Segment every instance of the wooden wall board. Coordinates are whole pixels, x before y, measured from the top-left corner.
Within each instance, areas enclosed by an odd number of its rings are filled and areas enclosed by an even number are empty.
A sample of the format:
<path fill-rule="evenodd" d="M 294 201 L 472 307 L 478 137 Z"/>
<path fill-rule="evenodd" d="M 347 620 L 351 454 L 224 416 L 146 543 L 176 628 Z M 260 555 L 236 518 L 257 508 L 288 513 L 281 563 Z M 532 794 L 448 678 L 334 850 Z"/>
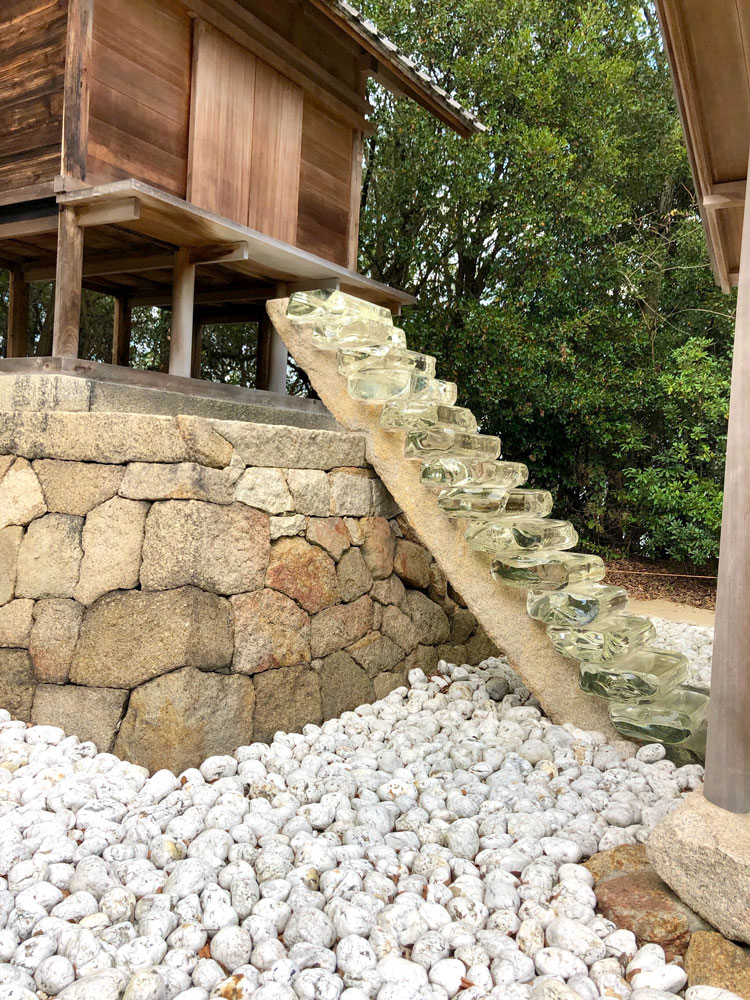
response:
<path fill-rule="evenodd" d="M 187 199 L 200 207 L 236 221 L 247 220 L 249 209 L 249 178 L 251 169 L 256 59 L 252 54 L 218 30 L 199 19 L 195 27 Z"/>
<path fill-rule="evenodd" d="M 186 190 L 192 45 L 192 23 L 183 5 L 173 0 L 96 0 L 93 31 L 89 136 L 87 178 L 90 183 L 97 184 L 133 176 L 155 184 L 170 192 L 184 196 Z"/>
<path fill-rule="evenodd" d="M 248 179 L 249 187 L 249 208 L 246 221 L 250 227 L 289 243 L 295 243 L 297 230 L 297 213 L 299 194 L 303 107 L 303 91 L 264 62 L 257 60 L 254 104 L 251 169 Z"/>
<path fill-rule="evenodd" d="M 60 172 L 66 27 L 68 14 L 67 0 L 5 0 L 0 6 L 0 137 L 0 189 L 7 191 L 51 180 Z"/>
<path fill-rule="evenodd" d="M 349 264 L 349 221 L 351 206 L 352 161 L 353 143 L 352 128 L 328 115 L 306 99 L 303 117 L 297 236 L 297 245 L 343 265 Z"/>

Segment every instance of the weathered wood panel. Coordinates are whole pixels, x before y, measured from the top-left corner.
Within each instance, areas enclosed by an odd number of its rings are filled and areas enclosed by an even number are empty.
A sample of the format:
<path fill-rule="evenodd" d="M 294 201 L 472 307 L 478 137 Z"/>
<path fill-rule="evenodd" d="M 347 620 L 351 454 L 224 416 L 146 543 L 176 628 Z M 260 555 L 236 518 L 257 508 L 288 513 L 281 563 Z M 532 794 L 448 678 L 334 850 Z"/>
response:
<path fill-rule="evenodd" d="M 175 0 L 95 0 L 93 31 L 87 181 L 98 184 L 133 176 L 184 197 L 186 189 L 190 103 L 192 24 L 184 6 Z"/>
<path fill-rule="evenodd" d="M 303 110 L 303 91 L 263 62 L 258 59 L 256 72 L 251 167 L 249 178 L 249 208 L 247 223 L 250 227 L 289 243 L 296 240 Z"/>
<path fill-rule="evenodd" d="M 188 181 L 188 199 L 200 207 L 245 224 L 249 213 L 249 182 L 252 158 L 254 93 L 256 74 L 256 59 L 251 53 L 205 22 L 198 20 L 195 25 Z"/>
<path fill-rule="evenodd" d="M 60 172 L 66 27 L 68 9 L 67 0 L 4 0 L 0 7 L 0 145 L 0 187 L 4 192 L 52 179 Z"/>
<path fill-rule="evenodd" d="M 302 130 L 300 181 L 296 245 L 301 248 L 315 253 L 337 263 L 347 265 L 349 260 L 349 224 L 351 200 L 353 137 L 351 128 L 345 123 L 337 121 L 309 102 L 305 100 Z"/>

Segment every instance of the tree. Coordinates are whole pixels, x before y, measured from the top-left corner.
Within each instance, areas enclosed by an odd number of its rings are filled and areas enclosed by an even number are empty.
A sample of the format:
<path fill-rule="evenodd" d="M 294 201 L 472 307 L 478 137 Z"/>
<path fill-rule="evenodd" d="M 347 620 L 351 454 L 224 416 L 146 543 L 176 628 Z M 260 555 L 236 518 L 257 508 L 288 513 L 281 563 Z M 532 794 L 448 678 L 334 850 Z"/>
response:
<path fill-rule="evenodd" d="M 467 141 L 449 133 L 418 107 L 373 90 L 376 130 L 367 142 L 362 203 L 362 268 L 420 298 L 403 320 L 411 345 L 438 355 L 440 372 L 459 383 L 460 402 L 473 408 L 485 432 L 502 434 L 507 457 L 529 459 L 534 484 L 552 487 L 560 516 L 570 516 L 592 548 L 705 562 L 717 555 L 731 347 L 733 305 L 713 285 L 667 68 L 651 5 L 608 0 L 572 3 L 555 0 L 434 0 L 429 4 L 398 0 L 368 0 L 365 11 L 447 89 L 479 114 L 489 132 Z"/>

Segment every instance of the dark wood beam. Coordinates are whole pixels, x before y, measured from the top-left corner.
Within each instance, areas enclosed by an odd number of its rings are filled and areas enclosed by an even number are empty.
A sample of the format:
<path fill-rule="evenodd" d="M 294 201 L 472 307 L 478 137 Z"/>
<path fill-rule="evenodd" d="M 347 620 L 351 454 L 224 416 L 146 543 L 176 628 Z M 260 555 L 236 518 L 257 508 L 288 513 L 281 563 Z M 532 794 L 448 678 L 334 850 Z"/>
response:
<path fill-rule="evenodd" d="M 11 358 L 19 358 L 26 357 L 28 353 L 29 287 L 24 278 L 21 267 L 15 266 L 10 269 L 7 337 L 6 348 L 6 357 Z"/>
<path fill-rule="evenodd" d="M 114 296 L 112 365 L 129 366 L 129 361 L 131 330 L 131 322 L 132 312 L 127 298 L 120 296 Z"/>
<path fill-rule="evenodd" d="M 81 180 L 85 180 L 88 139 L 89 105 L 89 74 L 92 44 L 93 10 L 94 0 L 68 0 L 68 13 L 63 100 L 62 155 L 62 174 Z"/>
<path fill-rule="evenodd" d="M 77 222 L 75 210 L 66 206 L 60 211 L 59 220 L 55 290 L 53 345 L 53 356 L 77 357 L 79 336 L 82 283 L 83 231 Z"/>

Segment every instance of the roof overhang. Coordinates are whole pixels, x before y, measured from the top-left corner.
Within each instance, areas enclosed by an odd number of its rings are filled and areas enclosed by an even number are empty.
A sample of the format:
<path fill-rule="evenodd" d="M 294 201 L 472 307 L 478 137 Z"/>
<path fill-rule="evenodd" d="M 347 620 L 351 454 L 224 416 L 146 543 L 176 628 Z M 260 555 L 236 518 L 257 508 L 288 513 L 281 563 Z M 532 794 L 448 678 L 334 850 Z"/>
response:
<path fill-rule="evenodd" d="M 737 283 L 750 143 L 750 5 L 744 0 L 656 0 L 665 48 L 671 69 L 698 200 L 716 281 L 725 292 Z"/>
<path fill-rule="evenodd" d="M 360 45 L 374 60 L 372 75 L 387 88 L 398 94 L 406 95 L 424 107 L 453 130 L 465 137 L 487 130 L 477 117 L 453 98 L 408 56 L 401 51 L 376 25 L 345 0 L 309 0 L 321 11 L 349 35 L 357 40 Z"/>

